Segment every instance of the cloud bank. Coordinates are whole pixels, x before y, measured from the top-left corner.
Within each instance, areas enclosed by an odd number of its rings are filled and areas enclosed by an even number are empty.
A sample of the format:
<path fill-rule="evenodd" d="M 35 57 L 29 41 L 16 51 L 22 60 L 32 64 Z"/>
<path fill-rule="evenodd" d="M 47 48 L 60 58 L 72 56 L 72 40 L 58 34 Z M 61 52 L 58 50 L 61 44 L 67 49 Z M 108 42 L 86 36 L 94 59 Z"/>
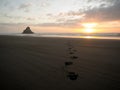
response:
<path fill-rule="evenodd" d="M 1 27 L 13 26 L 20 25 L 32 25 L 38 27 L 51 27 L 76 28 L 82 28 L 82 23 L 89 22 L 95 22 L 104 24 L 106 23 L 113 26 L 114 27 L 118 27 L 118 25 L 120 22 L 120 0 L 66 0 L 67 3 L 63 3 L 66 1 L 62 0 L 14 0 L 10 2 L 9 0 L 0 0 L 1 1 L 0 6 L 1 10 L 0 11 L 0 23 Z M 102 25 L 101 26 L 102 28 Z"/>

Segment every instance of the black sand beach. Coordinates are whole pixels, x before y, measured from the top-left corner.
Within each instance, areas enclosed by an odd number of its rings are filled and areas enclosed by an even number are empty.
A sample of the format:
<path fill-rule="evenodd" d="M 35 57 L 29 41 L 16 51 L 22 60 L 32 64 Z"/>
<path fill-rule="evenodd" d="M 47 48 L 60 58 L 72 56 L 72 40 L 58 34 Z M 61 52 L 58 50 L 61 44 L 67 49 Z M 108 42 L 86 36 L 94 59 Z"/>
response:
<path fill-rule="evenodd" d="M 106 40 L 98 39 L 79 39 L 63 38 L 31 37 L 9 36 L 0 36 L 0 84 L 1 82 L 0 90 L 14 90 L 12 89 L 19 90 L 120 90 L 120 40 Z M 73 81 L 71 78 L 70 73 L 71 71 L 73 75 L 77 75 L 74 77 L 72 76 Z M 68 62 L 72 62 L 73 63 L 68 63 Z"/>

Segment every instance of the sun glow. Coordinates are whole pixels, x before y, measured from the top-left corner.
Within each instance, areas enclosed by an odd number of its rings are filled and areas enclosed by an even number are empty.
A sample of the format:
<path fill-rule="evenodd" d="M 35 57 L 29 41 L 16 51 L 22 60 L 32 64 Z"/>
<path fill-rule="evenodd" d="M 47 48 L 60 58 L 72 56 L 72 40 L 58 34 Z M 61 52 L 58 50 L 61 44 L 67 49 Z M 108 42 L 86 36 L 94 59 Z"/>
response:
<path fill-rule="evenodd" d="M 84 27 L 84 32 L 89 33 L 95 32 L 94 31 L 94 27 L 96 27 L 97 23 L 86 23 L 82 24 Z"/>
<path fill-rule="evenodd" d="M 85 32 L 92 33 L 94 30 L 91 28 L 87 28 L 86 27 Z"/>

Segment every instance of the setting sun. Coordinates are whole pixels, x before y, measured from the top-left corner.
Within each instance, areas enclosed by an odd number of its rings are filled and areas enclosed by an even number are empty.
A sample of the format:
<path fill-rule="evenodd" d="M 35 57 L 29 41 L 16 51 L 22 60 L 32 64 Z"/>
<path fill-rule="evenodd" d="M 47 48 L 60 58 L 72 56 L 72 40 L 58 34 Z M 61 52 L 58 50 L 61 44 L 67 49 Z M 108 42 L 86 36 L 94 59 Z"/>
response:
<path fill-rule="evenodd" d="M 98 24 L 96 23 L 86 23 L 82 24 L 84 27 L 84 32 L 89 33 L 95 32 L 94 31 L 94 27 Z"/>
<path fill-rule="evenodd" d="M 87 28 L 86 27 L 85 32 L 90 33 L 94 32 L 95 31 L 91 28 Z"/>

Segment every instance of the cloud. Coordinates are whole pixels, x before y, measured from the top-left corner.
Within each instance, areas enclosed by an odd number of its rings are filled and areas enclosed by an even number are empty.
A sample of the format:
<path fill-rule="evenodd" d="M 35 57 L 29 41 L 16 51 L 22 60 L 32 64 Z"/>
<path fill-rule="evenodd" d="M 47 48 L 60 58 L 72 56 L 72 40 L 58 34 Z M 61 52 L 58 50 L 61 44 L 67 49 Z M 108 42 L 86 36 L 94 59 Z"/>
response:
<path fill-rule="evenodd" d="M 37 26 L 50 27 L 55 27 L 63 25 L 62 23 L 40 23 L 42 24 L 37 24 Z"/>
<path fill-rule="evenodd" d="M 25 23 L 0 23 L 0 26 L 13 26 L 24 25 L 28 25 Z"/>
<path fill-rule="evenodd" d="M 112 6 L 107 7 L 103 8 L 105 7 L 98 8 L 94 8 L 90 10 L 83 12 L 86 14 L 85 19 L 97 19 L 101 21 L 111 21 L 120 20 L 120 10 L 119 12 L 120 8 L 120 0 L 115 0 Z"/>
<path fill-rule="evenodd" d="M 77 24 L 79 21 L 79 19 L 70 19 L 64 20 L 64 17 L 62 21 L 58 21 L 51 23 L 44 23 L 36 24 L 36 26 L 47 27 L 58 27 L 71 28 L 80 26 L 82 25 L 77 25 Z"/>
<path fill-rule="evenodd" d="M 41 2 L 40 6 L 42 7 L 46 7 L 50 5 L 48 2 Z"/>
<path fill-rule="evenodd" d="M 57 16 L 61 17 L 62 17 L 62 18 L 62 19 L 57 19 L 59 20 L 57 21 L 61 21 L 63 20 L 65 22 L 66 22 L 67 19 L 67 22 L 72 22 L 73 24 L 76 23 L 76 24 L 82 22 L 87 22 L 91 21 L 89 22 L 94 21 L 92 22 L 97 21 L 102 22 L 109 21 L 113 21 L 120 20 L 120 10 L 119 12 L 120 8 L 120 0 L 113 0 L 115 1 L 111 0 L 105 0 L 105 4 L 104 2 L 100 4 L 100 7 L 95 7 L 97 8 L 93 7 L 95 8 L 90 8 L 84 11 L 80 11 L 82 10 L 80 9 L 77 11 L 70 11 L 66 13 L 59 13 L 59 15 Z M 88 0 L 88 2 L 94 1 L 92 0 Z M 65 19 L 65 18 L 63 19 L 63 16 L 64 17 L 69 17 Z M 101 1 L 103 0 L 98 0 Z M 75 18 L 76 17 L 78 18 Z"/>
<path fill-rule="evenodd" d="M 50 13 L 49 13 L 45 15 L 49 17 L 54 17 L 54 15 Z"/>
<path fill-rule="evenodd" d="M 66 14 L 69 16 L 79 16 L 83 13 L 80 12 L 70 11 Z"/>
<path fill-rule="evenodd" d="M 8 6 L 10 2 L 7 0 L 0 0 L 0 6 Z"/>
<path fill-rule="evenodd" d="M 29 3 L 23 3 L 25 4 L 21 4 L 19 7 L 19 9 L 24 9 L 29 7 L 33 4 Z"/>
<path fill-rule="evenodd" d="M 120 20 L 120 11 L 119 13 L 120 7 L 120 0 L 96 0 L 96 1 L 94 0 L 84 0 L 88 2 L 88 4 L 87 2 L 88 6 L 87 9 L 81 11 L 81 10 L 79 7 L 77 11 L 73 11 L 73 10 L 66 12 L 56 13 L 52 13 L 52 12 L 48 14 L 46 14 L 47 18 L 46 16 L 45 19 L 50 19 L 47 21 L 52 23 L 47 23 L 39 24 L 37 25 L 43 26 L 47 26 L 45 27 L 51 26 L 51 27 L 55 26 L 64 27 L 72 27 L 76 26 L 81 23 L 85 21 L 92 21 L 97 20 L 102 22 L 107 21 L 111 21 Z M 12 14 L 12 16 L 8 14 L 5 14 L 4 17 L 6 17 L 10 19 L 20 19 L 24 21 L 25 19 L 28 22 L 35 20 L 37 21 L 37 19 L 35 18 L 30 17 L 28 16 L 29 17 L 23 16 L 25 17 L 19 16 L 15 16 L 15 15 L 13 16 Z M 18 7 L 19 10 L 23 10 L 25 12 L 29 12 L 30 9 L 31 11 L 31 6 L 34 6 L 34 4 L 26 2 L 22 4 Z M 45 1 L 39 1 L 42 3 L 39 4 L 38 2 L 36 5 L 40 4 L 39 5 L 44 7 L 48 6 L 47 3 L 49 4 L 49 2 L 47 1 L 43 2 Z M 98 4 L 99 7 L 94 7 L 91 5 L 95 5 Z M 44 18 L 40 18 L 41 21 L 41 19 L 43 20 Z M 97 3 L 95 2 L 99 2 Z M 22 22 L 21 20 L 20 22 Z M 96 4 L 93 4 L 94 3 Z"/>
<path fill-rule="evenodd" d="M 24 12 L 29 12 L 30 11 L 30 7 L 33 5 L 30 3 L 23 3 L 25 4 L 21 4 L 18 8 L 20 10 L 24 10 Z"/>
<path fill-rule="evenodd" d="M 72 27 L 70 28 L 74 27 L 78 27 L 78 23 L 80 23 L 85 14 L 82 13 L 78 11 L 77 12 L 73 11 L 68 11 L 70 12 L 61 12 L 55 15 L 50 13 L 46 15 L 48 16 L 48 17 L 53 19 L 56 20 L 52 23 L 48 23 L 40 24 L 42 26 L 53 26 L 66 27 Z M 81 26 L 80 24 L 79 26 Z"/>
<path fill-rule="evenodd" d="M 32 21 L 36 19 L 34 18 L 29 17 L 29 18 L 26 19 Z"/>
<path fill-rule="evenodd" d="M 16 20 L 20 19 L 24 19 L 26 18 L 22 16 L 18 16 L 10 15 L 6 13 L 1 13 L 0 16 L 3 17 L 7 18 L 8 19 L 18 19 Z"/>
<path fill-rule="evenodd" d="M 115 1 L 109 0 L 104 0 L 106 1 L 104 4 L 104 2 L 100 4 L 100 6 L 95 8 L 94 6 L 94 8 L 90 8 L 85 11 L 81 11 L 80 9 L 77 11 L 62 12 L 57 15 L 48 14 L 48 16 L 53 17 L 57 20 L 55 21 L 59 24 L 53 23 L 52 22 L 53 27 L 55 25 L 57 26 L 70 27 L 68 26 L 73 27 L 82 27 L 81 24 L 83 22 L 97 22 L 97 21 L 101 22 L 116 21 L 120 21 L 120 11 L 119 13 L 120 7 L 120 0 L 113 0 Z M 94 1 L 92 0 L 88 0 L 88 2 Z M 50 25 L 51 27 L 51 24 L 47 24 L 48 27 Z M 102 0 L 98 0 L 100 1 Z M 107 4 L 108 2 L 108 6 Z"/>

